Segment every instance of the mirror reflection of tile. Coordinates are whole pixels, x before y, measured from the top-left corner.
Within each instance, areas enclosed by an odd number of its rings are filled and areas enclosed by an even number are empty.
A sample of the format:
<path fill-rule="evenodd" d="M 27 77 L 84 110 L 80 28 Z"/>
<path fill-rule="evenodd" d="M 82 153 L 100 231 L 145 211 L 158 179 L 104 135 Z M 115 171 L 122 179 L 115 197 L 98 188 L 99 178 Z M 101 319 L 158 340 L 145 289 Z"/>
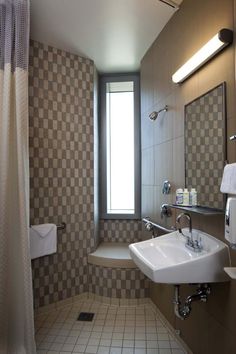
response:
<path fill-rule="evenodd" d="M 191 102 L 185 106 L 185 177 L 186 187 L 191 188 L 196 188 L 198 192 L 198 205 L 207 206 L 222 209 L 224 208 L 224 196 L 220 191 L 220 187 L 224 165 L 226 159 L 225 138 L 225 83 L 223 83 Z"/>

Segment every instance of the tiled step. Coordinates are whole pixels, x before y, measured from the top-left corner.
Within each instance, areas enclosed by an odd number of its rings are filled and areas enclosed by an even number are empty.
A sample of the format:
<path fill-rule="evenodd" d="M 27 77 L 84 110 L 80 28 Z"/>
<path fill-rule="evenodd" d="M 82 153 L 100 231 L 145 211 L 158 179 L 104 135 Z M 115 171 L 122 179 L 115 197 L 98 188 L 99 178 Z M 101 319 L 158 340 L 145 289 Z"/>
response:
<path fill-rule="evenodd" d="M 128 243 L 102 242 L 98 247 L 95 252 L 89 254 L 88 259 L 88 263 L 97 265 L 99 266 L 115 268 L 137 268 L 135 264 L 131 258 L 128 247 L 129 245 Z"/>

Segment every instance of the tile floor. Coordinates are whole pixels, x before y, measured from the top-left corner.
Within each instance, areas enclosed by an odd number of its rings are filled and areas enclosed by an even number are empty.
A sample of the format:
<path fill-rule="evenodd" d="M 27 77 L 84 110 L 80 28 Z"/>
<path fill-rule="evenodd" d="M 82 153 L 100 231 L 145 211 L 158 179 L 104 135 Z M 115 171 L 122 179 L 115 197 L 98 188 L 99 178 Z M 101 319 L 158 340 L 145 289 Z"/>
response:
<path fill-rule="evenodd" d="M 35 322 L 37 350 L 37 354 L 76 354 L 74 353 L 99 354 L 186 354 L 184 350 L 175 340 L 164 324 L 155 312 L 153 306 L 149 303 L 133 306 L 124 306 L 108 305 L 90 300 L 85 300 L 57 309 L 36 315 Z M 79 312 L 94 312 L 95 316 L 92 322 L 82 322 L 77 320 Z"/>

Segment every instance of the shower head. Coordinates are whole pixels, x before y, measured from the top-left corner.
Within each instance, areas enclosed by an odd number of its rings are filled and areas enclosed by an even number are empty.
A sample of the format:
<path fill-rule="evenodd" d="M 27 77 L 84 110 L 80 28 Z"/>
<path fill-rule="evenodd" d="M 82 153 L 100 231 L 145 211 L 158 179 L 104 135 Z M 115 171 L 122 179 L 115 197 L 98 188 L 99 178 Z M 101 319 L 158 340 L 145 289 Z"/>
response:
<path fill-rule="evenodd" d="M 166 104 L 166 106 L 158 111 L 154 111 L 149 114 L 149 118 L 150 120 L 155 121 L 160 113 L 163 112 L 164 112 L 168 111 L 168 107 Z"/>

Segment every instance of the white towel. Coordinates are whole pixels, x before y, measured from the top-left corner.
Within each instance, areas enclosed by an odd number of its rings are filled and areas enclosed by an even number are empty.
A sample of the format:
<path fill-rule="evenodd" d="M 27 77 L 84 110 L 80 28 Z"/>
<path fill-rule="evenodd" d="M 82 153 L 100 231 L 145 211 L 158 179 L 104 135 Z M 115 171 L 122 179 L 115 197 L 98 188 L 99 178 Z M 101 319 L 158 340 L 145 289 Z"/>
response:
<path fill-rule="evenodd" d="M 30 245 L 31 259 L 35 259 L 36 258 L 54 253 L 57 251 L 57 226 L 54 224 L 42 224 L 40 225 L 34 225 L 30 227 Z"/>
<path fill-rule="evenodd" d="M 222 193 L 235 194 L 236 194 L 236 163 L 232 163 L 234 164 L 229 164 L 225 166 L 220 190 Z"/>

